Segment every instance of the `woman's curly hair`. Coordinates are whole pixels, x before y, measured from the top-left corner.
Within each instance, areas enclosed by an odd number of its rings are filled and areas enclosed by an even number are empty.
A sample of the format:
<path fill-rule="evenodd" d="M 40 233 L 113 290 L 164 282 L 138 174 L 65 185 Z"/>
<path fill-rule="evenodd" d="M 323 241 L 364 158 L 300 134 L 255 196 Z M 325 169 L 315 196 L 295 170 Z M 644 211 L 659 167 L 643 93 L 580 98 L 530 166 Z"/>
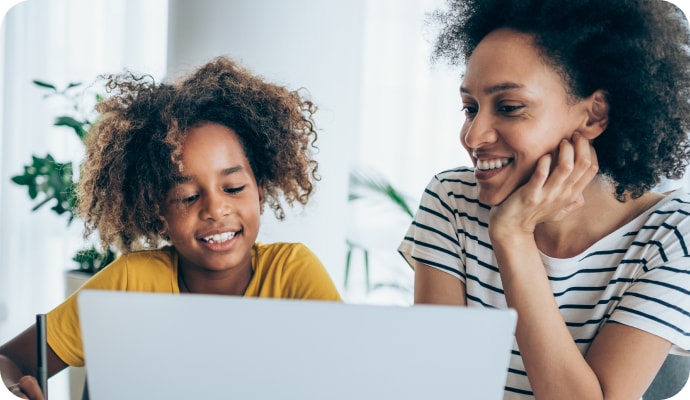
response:
<path fill-rule="evenodd" d="M 454 65 L 466 62 L 478 44 L 488 33 L 499 28 L 509 28 L 532 35 L 545 60 L 561 74 L 573 99 L 586 98 L 600 88 L 606 93 L 610 111 L 608 129 L 594 141 L 601 173 L 611 178 L 615 184 L 615 196 L 623 202 L 628 194 L 635 198 L 657 185 L 663 177 L 678 179 L 683 176 L 690 157 L 690 146 L 687 133 L 690 126 L 690 36 L 686 17 L 676 6 L 662 0 L 448 0 L 448 8 L 434 12 L 430 21 L 440 23 L 441 29 L 434 48 L 434 59 L 445 59 Z"/>
<path fill-rule="evenodd" d="M 105 77 L 109 96 L 95 107 L 101 116 L 86 137 L 86 158 L 82 165 L 77 191 L 77 213 L 85 222 L 85 237 L 97 229 L 102 246 L 114 246 L 123 252 L 161 245 L 166 240 L 161 233 L 165 227 L 161 214 L 163 201 L 180 173 L 183 145 L 190 129 L 204 123 L 215 123 L 230 128 L 238 135 L 257 181 L 264 188 L 264 200 L 281 221 L 285 216 L 281 200 L 291 206 L 296 202 L 305 205 L 312 194 L 317 176 L 318 163 L 313 157 L 317 135 L 313 119 L 316 106 L 295 91 L 268 82 L 227 58 L 219 57 L 204 65 L 180 81 L 158 84 L 149 76 L 138 77 L 128 73 Z"/>

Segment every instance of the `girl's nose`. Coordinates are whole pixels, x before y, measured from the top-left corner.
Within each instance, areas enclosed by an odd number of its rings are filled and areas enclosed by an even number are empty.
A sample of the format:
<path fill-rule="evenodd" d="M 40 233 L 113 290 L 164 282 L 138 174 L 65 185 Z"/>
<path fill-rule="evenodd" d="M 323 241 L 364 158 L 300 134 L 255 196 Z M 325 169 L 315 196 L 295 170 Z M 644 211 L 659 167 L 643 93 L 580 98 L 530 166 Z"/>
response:
<path fill-rule="evenodd" d="M 226 196 L 222 193 L 207 193 L 204 197 L 204 206 L 202 209 L 202 218 L 217 221 L 230 214 L 232 208 Z"/>

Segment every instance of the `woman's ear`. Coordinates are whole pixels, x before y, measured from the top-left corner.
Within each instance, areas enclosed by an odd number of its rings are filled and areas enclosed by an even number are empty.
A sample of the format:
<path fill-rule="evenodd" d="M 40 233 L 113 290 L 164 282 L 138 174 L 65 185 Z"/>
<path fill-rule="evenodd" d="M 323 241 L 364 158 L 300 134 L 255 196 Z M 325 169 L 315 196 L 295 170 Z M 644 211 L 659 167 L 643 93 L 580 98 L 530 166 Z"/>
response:
<path fill-rule="evenodd" d="M 587 105 L 587 117 L 585 121 L 578 131 L 587 139 L 592 140 L 600 135 L 608 126 L 609 106 L 606 92 L 602 90 L 596 90 L 590 97 L 585 100 L 585 104 Z"/>

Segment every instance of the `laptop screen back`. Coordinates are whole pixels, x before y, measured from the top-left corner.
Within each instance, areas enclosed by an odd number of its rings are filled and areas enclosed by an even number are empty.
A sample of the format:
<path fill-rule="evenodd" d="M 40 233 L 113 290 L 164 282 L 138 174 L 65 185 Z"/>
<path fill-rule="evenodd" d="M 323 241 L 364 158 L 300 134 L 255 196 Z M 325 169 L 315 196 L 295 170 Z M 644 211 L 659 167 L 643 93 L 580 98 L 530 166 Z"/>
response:
<path fill-rule="evenodd" d="M 102 291 L 84 291 L 78 296 L 90 400 L 219 398 L 268 400 L 283 399 L 315 400 L 450 399 L 472 399 L 497 400 L 502 398 L 516 318 L 514 311 L 438 306 L 420 306 L 408 307 L 357 305 L 315 301 L 266 299 L 202 295 L 180 295 Z"/>

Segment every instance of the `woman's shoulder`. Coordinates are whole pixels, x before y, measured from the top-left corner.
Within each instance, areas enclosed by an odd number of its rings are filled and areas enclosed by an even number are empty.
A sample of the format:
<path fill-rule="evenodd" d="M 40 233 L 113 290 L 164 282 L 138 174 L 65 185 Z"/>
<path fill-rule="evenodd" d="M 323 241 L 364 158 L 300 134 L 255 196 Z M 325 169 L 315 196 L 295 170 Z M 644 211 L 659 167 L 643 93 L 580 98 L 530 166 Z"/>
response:
<path fill-rule="evenodd" d="M 474 168 L 468 167 L 459 167 L 455 168 L 442 171 L 434 175 L 433 181 L 437 181 L 441 183 L 450 183 L 473 187 L 476 187 L 477 183 L 474 174 Z"/>
<path fill-rule="evenodd" d="M 680 189 L 666 193 L 663 199 L 656 203 L 649 211 L 649 219 L 655 221 L 663 221 L 666 223 L 672 222 L 675 226 L 681 224 L 687 226 L 690 230 L 690 220 L 687 218 L 690 214 L 690 194 Z"/>
<path fill-rule="evenodd" d="M 457 210 L 461 209 L 473 214 L 489 212 L 490 207 L 480 202 L 477 182 L 474 172 L 474 168 L 468 167 L 457 167 L 459 168 L 449 169 L 435 174 L 425 189 L 422 200 L 422 204 L 427 207 L 434 208 L 442 207 L 452 210 Z"/>
<path fill-rule="evenodd" d="M 661 259 L 666 259 L 670 253 L 674 253 L 684 257 L 689 257 L 690 242 L 685 242 L 690 235 L 690 194 L 678 190 L 666 193 L 664 197 L 637 219 L 631 226 L 632 231 L 627 234 L 635 239 L 635 243 L 644 244 L 651 249 L 662 251 Z"/>

